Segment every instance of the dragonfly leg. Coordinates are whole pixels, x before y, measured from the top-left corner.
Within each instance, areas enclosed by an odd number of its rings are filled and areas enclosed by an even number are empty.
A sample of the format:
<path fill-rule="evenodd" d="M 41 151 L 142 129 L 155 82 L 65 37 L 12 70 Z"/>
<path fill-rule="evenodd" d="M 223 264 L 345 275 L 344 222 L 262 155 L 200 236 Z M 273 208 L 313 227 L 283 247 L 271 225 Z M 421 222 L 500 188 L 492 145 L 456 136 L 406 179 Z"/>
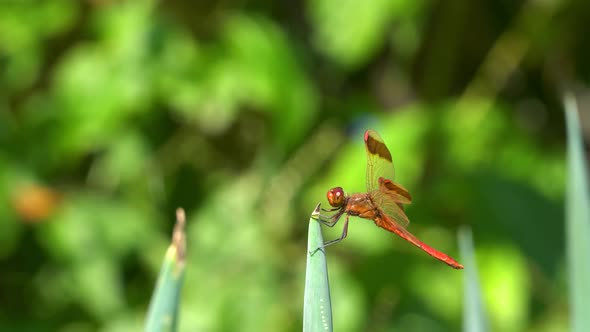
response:
<path fill-rule="evenodd" d="M 332 212 L 340 209 L 343 207 L 334 207 L 336 208 L 327 209 L 321 208 L 321 210 L 327 212 Z"/>
<path fill-rule="evenodd" d="M 337 243 L 341 241 L 347 237 L 348 229 L 349 215 L 347 215 L 345 221 L 343 228 L 343 231 L 340 237 L 340 238 L 333 240 L 325 242 L 322 246 L 317 248 L 312 252 L 309 253 L 312 257 L 317 251 L 321 250 L 330 245 Z M 332 225 L 330 227 L 334 226 L 336 224 L 337 220 L 337 218 Z M 341 215 L 341 213 L 338 217 L 338 220 Z"/>
<path fill-rule="evenodd" d="M 329 227 L 333 227 L 339 220 L 342 215 L 344 214 L 344 210 L 342 210 L 331 216 L 328 216 L 319 214 L 318 217 L 318 221 L 319 221 L 323 224 Z"/>
<path fill-rule="evenodd" d="M 323 243 L 325 244 L 321 247 L 324 248 L 326 248 L 325 247 L 339 242 L 343 240 L 347 237 L 348 229 L 349 215 L 347 215 L 345 221 L 343 228 L 343 231 L 340 237 L 340 238 Z"/>

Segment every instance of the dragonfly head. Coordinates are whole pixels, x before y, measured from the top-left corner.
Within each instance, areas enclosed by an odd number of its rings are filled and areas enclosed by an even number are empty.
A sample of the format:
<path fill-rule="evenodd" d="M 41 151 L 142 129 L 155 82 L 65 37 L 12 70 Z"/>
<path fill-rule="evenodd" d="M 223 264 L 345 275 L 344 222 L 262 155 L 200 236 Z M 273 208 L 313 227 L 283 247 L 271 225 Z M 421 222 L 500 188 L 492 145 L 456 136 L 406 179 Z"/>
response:
<path fill-rule="evenodd" d="M 327 192 L 327 198 L 330 205 L 334 207 L 339 207 L 343 206 L 345 199 L 344 190 L 340 187 L 336 187 L 331 189 Z"/>

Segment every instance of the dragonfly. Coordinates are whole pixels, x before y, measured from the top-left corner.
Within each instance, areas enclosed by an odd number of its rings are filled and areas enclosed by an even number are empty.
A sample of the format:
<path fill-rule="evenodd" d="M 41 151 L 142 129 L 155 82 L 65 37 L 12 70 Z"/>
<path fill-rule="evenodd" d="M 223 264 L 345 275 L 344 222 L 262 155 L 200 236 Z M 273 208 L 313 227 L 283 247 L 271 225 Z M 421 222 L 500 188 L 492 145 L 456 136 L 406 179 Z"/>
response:
<path fill-rule="evenodd" d="M 333 212 L 333 215 L 317 214 L 318 221 L 332 228 L 345 215 L 345 220 L 342 233 L 340 238 L 326 242 L 322 248 L 341 241 L 347 238 L 349 217 L 354 216 L 374 221 L 377 226 L 395 234 L 414 245 L 433 257 L 456 269 L 463 269 L 463 265 L 448 255 L 435 249 L 421 241 L 406 229 L 409 223 L 409 219 L 405 213 L 403 204 L 411 204 L 412 198 L 407 189 L 394 181 L 395 172 L 391 154 L 383 140 L 376 131 L 370 129 L 365 132 L 364 136 L 367 158 L 366 180 L 367 192 L 346 195 L 342 187 L 331 188 L 327 193 L 327 199 L 332 209 L 321 209 L 326 212 Z"/>

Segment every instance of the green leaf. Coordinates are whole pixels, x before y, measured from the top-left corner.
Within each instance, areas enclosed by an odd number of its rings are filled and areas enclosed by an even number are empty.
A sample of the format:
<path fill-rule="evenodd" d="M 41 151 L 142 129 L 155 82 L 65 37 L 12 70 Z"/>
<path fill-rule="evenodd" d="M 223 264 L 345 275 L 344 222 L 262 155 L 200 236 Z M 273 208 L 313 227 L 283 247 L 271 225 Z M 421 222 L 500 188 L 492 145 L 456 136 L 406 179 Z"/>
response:
<path fill-rule="evenodd" d="M 365 2 L 361 5 L 356 1 L 324 0 L 308 1 L 307 9 L 313 30 L 314 43 L 320 51 L 331 58 L 336 62 L 348 68 L 356 68 L 366 63 L 387 41 L 387 36 L 391 29 L 392 22 L 398 23 L 401 18 L 414 18 L 418 20 L 425 2 L 421 1 L 395 0 L 377 0 Z"/>
<path fill-rule="evenodd" d="M 150 304 L 146 321 L 145 332 L 176 331 L 177 325 L 178 310 L 180 299 L 180 294 L 184 274 L 185 260 L 185 249 L 186 249 L 184 228 L 185 224 L 185 214 L 183 209 L 179 208 L 177 211 L 177 219 L 172 238 L 172 242 L 167 251 Z"/>
<path fill-rule="evenodd" d="M 329 331 L 333 331 L 330 294 L 325 250 L 316 250 L 324 244 L 320 223 L 315 219 L 319 216 L 320 208 L 320 204 L 318 204 L 312 214 L 309 225 L 308 238 L 306 277 L 304 296 L 304 305 L 303 328 L 303 332 Z"/>
<path fill-rule="evenodd" d="M 474 332 L 484 332 L 488 330 L 484 306 L 481 296 L 482 292 L 479 284 L 478 275 L 471 229 L 467 227 L 464 227 L 459 230 L 459 242 L 462 259 L 465 265 L 464 274 L 464 304 L 463 331 Z"/>
<path fill-rule="evenodd" d="M 566 203 L 566 236 L 569 271 L 570 303 L 572 332 L 590 331 L 590 315 L 587 314 L 590 307 L 590 256 L 587 255 L 590 251 L 590 199 L 588 188 L 587 170 L 576 102 L 572 95 L 567 94 L 564 101 L 565 107 L 568 144 L 567 162 L 568 166 L 568 175 Z"/>

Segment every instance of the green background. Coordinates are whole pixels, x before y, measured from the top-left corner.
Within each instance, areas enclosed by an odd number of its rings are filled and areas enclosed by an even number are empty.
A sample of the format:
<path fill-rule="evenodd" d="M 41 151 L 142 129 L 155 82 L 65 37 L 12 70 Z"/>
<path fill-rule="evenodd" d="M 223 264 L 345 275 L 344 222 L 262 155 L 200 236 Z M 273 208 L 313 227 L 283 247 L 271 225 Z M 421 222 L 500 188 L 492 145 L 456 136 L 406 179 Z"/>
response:
<path fill-rule="evenodd" d="M 456 231 L 462 225 L 472 226 L 480 280 L 491 331 L 565 331 L 569 320 L 564 250 L 565 132 L 560 98 L 564 87 L 580 90 L 590 80 L 590 1 L 347 0 L 269 1 L 119 1 L 109 0 L 0 1 L 0 331 L 139 331 L 172 230 L 176 206 L 187 209 L 187 263 L 180 318 L 180 331 L 301 331 L 308 216 L 330 187 L 341 186 L 348 192 L 361 192 L 365 186 L 365 154 L 362 137 L 365 128 L 376 128 L 390 148 L 396 167 L 396 180 L 408 188 L 415 200 L 407 209 L 411 232 L 432 246 L 459 259 Z M 352 219 L 347 240 L 327 249 L 335 331 L 458 331 L 462 325 L 462 273 L 449 268 L 367 220 Z M 339 227 L 324 231 L 327 240 L 340 236 Z M 581 98 L 582 121 L 589 118 Z"/>

